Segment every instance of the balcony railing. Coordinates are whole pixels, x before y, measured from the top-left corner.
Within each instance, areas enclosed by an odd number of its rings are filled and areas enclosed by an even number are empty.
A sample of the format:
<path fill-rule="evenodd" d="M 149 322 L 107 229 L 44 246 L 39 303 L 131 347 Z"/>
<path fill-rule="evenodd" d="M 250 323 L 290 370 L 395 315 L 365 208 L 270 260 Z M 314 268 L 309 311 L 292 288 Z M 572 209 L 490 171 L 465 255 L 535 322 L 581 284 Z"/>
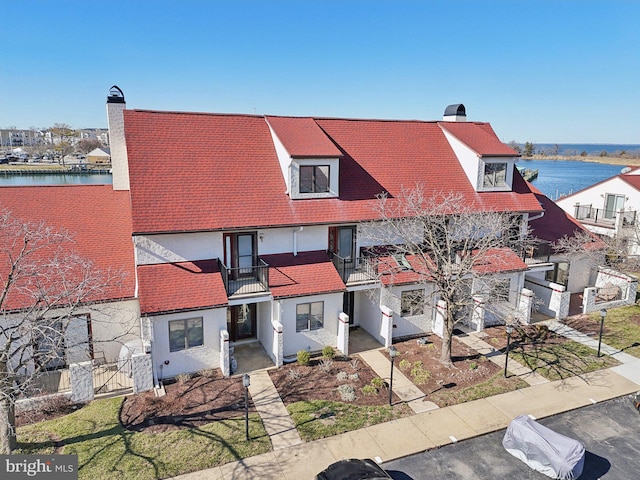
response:
<path fill-rule="evenodd" d="M 218 259 L 219 267 L 226 290 L 228 296 L 239 295 L 246 295 L 260 293 L 264 293 L 269 291 L 269 264 L 258 258 L 258 265 L 254 266 L 240 267 L 229 268 Z"/>
<path fill-rule="evenodd" d="M 550 244 L 545 242 L 539 242 L 534 244 L 526 246 L 522 250 L 522 258 L 527 265 L 533 264 L 546 263 L 550 263 L 550 256 L 552 252 L 552 248 Z"/>
<path fill-rule="evenodd" d="M 336 269 L 340 275 L 343 281 L 347 284 L 370 282 L 377 280 L 376 270 L 377 258 L 373 257 L 344 258 L 332 252 L 328 252 Z"/>
<path fill-rule="evenodd" d="M 618 211 L 611 209 L 600 209 L 591 207 L 591 205 L 576 205 L 574 215 L 576 219 L 586 223 L 594 224 L 611 227 L 615 226 L 618 216 L 621 216 L 622 223 L 621 227 L 634 226 L 636 221 L 636 211 L 626 211 L 622 210 Z"/>

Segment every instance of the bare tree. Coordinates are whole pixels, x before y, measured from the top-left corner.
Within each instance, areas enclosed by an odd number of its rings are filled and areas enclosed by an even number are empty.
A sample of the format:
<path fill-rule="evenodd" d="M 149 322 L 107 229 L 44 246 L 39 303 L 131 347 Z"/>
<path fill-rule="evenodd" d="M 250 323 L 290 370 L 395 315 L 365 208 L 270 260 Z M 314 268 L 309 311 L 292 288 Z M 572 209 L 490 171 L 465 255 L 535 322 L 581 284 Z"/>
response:
<path fill-rule="evenodd" d="M 58 162 L 64 165 L 64 157 L 72 152 L 74 148 L 73 139 L 77 133 L 67 124 L 63 123 L 57 123 L 49 129 L 53 136 L 58 138 L 58 142 L 54 142 L 53 150 L 57 152 L 61 160 Z"/>
<path fill-rule="evenodd" d="M 436 192 L 427 194 L 421 186 L 410 189 L 406 189 L 396 198 L 380 195 L 378 214 L 381 220 L 363 224 L 363 234 L 372 244 L 385 246 L 380 258 L 378 271 L 383 284 L 393 284 L 410 270 L 412 282 L 423 287 L 427 294 L 416 300 L 431 308 L 436 308 L 438 301 L 444 301 L 446 308 L 441 359 L 444 364 L 451 364 L 452 334 L 456 323 L 469 315 L 473 307 L 473 295 L 480 294 L 486 299 L 488 305 L 505 304 L 510 288 L 504 291 L 504 278 L 493 274 L 510 269 L 508 265 L 504 265 L 505 260 L 518 260 L 512 248 L 519 252 L 527 232 L 520 215 L 507 214 L 499 212 L 487 211 L 465 201 L 460 194 Z M 500 315 L 499 309 L 495 309 L 495 314 Z"/>
<path fill-rule="evenodd" d="M 100 271 L 90 262 L 73 252 L 73 236 L 68 232 L 54 229 L 43 223 L 29 223 L 13 217 L 8 210 L 0 211 L 0 454 L 6 454 L 16 447 L 15 404 L 16 400 L 31 393 L 39 374 L 57 361 L 66 349 L 70 349 L 68 330 L 82 309 L 86 309 L 88 304 L 106 298 L 106 292 L 120 287 L 123 277 L 122 272 Z"/>
<path fill-rule="evenodd" d="M 102 147 L 102 143 L 98 139 L 94 138 L 84 138 L 78 142 L 77 147 L 76 147 L 79 152 L 83 154 L 87 154 L 97 148 Z"/>

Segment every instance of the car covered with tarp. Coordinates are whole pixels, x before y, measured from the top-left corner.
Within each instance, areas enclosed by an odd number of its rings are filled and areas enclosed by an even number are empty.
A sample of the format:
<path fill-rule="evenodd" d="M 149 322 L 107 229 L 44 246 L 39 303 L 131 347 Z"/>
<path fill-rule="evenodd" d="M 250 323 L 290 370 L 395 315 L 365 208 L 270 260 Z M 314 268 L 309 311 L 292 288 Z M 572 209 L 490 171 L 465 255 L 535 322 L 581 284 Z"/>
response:
<path fill-rule="evenodd" d="M 520 415 L 510 422 L 503 439 L 503 446 L 507 452 L 519 459 L 535 470 L 540 472 L 549 477 L 556 479 L 578 479 L 583 471 L 585 455 L 585 449 L 581 442 L 558 433 L 540 424 L 526 415 Z"/>

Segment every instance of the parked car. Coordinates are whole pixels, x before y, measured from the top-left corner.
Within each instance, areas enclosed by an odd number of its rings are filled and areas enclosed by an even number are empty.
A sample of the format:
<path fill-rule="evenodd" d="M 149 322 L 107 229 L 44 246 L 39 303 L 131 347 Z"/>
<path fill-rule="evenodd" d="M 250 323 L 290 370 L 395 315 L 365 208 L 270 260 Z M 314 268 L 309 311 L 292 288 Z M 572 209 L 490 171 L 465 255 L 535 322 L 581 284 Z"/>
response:
<path fill-rule="evenodd" d="M 331 465 L 321 472 L 316 475 L 315 480 L 387 480 L 393 478 L 375 462 L 370 459 L 346 459 L 337 462 Z"/>

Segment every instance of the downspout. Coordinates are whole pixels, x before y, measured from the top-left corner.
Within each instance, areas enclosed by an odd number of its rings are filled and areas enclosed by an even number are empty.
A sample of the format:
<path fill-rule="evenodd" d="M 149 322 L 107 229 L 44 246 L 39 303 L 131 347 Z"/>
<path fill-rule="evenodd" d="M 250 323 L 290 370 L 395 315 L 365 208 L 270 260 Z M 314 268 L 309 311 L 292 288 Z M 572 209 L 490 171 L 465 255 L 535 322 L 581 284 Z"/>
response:
<path fill-rule="evenodd" d="M 539 219 L 543 217 L 545 213 L 544 210 L 541 213 L 536 216 L 531 216 L 528 218 L 528 222 Z"/>
<path fill-rule="evenodd" d="M 298 230 L 294 230 L 293 233 L 293 255 L 297 257 L 298 251 L 298 233 L 303 231 L 304 226 L 300 226 Z"/>

